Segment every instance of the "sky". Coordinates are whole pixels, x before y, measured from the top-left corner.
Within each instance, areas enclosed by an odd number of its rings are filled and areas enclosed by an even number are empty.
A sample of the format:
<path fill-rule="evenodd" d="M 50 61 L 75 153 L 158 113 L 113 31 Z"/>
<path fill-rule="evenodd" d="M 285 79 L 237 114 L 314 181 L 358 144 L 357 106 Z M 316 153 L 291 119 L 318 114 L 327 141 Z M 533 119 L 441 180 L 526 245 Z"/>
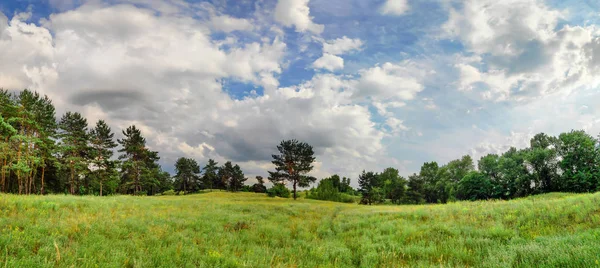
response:
<path fill-rule="evenodd" d="M 554 135 L 580 128 L 596 137 L 600 131 L 600 28 L 600 2 L 593 0 L 505 0 L 215 0 L 211 1 L 157 0 L 5 0 L 0 2 L 0 87 L 10 90 L 32 89 L 49 96 L 57 108 L 58 118 L 67 111 L 81 112 L 92 126 L 99 119 L 107 121 L 119 137 L 122 129 L 134 124 L 142 130 L 150 148 L 159 152 L 163 169 L 172 172 L 175 160 L 180 157 L 195 158 L 202 166 L 210 157 L 221 163 L 229 160 L 239 164 L 248 176 L 267 175 L 277 143 L 285 139 L 297 139 L 313 145 L 317 158 L 312 175 L 322 178 L 335 173 L 355 179 L 362 170 L 380 171 L 387 167 L 397 168 L 403 176 L 418 171 L 423 162 L 434 161 L 443 164 L 467 154 L 476 160 L 487 153 L 500 153 L 512 146 L 519 148 L 528 146 L 530 137 L 540 132 Z"/>

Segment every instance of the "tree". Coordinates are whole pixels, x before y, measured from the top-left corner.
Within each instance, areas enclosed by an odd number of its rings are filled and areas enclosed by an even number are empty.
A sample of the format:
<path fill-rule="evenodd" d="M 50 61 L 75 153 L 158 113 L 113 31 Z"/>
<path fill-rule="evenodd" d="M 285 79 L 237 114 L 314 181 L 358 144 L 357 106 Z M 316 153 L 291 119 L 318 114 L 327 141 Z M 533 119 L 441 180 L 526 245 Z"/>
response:
<path fill-rule="evenodd" d="M 438 184 L 439 178 L 439 173 L 440 175 L 439 168 L 437 162 L 427 162 L 422 165 L 419 175 L 419 178 L 423 180 L 423 197 L 427 203 L 437 203 L 440 198 L 440 192 L 438 188 L 440 184 Z"/>
<path fill-rule="evenodd" d="M 265 185 L 264 184 L 264 178 L 261 176 L 256 176 L 257 184 L 256 182 L 253 186 L 252 184 L 251 190 L 256 193 L 265 193 L 267 189 Z"/>
<path fill-rule="evenodd" d="M 91 148 L 92 163 L 94 167 L 94 171 L 92 172 L 96 177 L 99 184 L 99 195 L 103 196 L 103 187 L 106 181 L 116 177 L 116 173 L 117 161 L 112 160 L 113 153 L 113 149 L 117 147 L 117 145 L 114 140 L 114 134 L 109 126 L 103 120 L 99 120 L 96 124 L 95 128 L 91 130 L 89 134 L 90 138 Z"/>
<path fill-rule="evenodd" d="M 267 190 L 267 195 L 270 197 L 276 197 L 289 198 L 290 194 L 290 192 L 288 188 L 282 183 L 275 183 L 271 188 Z"/>
<path fill-rule="evenodd" d="M 354 194 L 354 189 L 350 186 L 351 182 L 350 178 L 344 177 L 343 176 L 342 181 L 340 188 L 340 192 L 351 194 Z"/>
<path fill-rule="evenodd" d="M 126 192 L 130 192 L 136 195 L 142 192 L 145 185 L 148 188 L 158 186 L 158 178 L 161 172 L 159 167 L 156 163 L 159 159 L 157 152 L 151 151 L 146 147 L 146 141 L 139 130 L 133 125 L 123 131 L 124 138 L 117 141 L 123 147 L 118 151 L 122 154 L 118 157 L 123 161 L 121 171 L 121 183 L 122 189 Z"/>
<path fill-rule="evenodd" d="M 370 205 L 373 203 L 378 203 L 382 202 L 384 197 L 382 192 L 380 179 L 379 174 L 372 172 L 366 172 L 363 170 L 362 174 L 359 175 L 358 184 L 359 182 L 359 191 L 362 195 L 361 203 Z"/>
<path fill-rule="evenodd" d="M 404 197 L 406 189 L 406 179 L 400 176 L 398 170 L 393 168 L 387 168 L 380 174 L 379 174 L 382 185 L 385 198 L 390 199 L 394 203 L 399 204 Z"/>
<path fill-rule="evenodd" d="M 598 186 L 600 176 L 598 168 L 599 153 L 597 148 L 595 139 L 590 135 L 581 130 L 560 134 L 558 140 L 557 153 L 560 160 L 559 165 L 562 170 L 558 183 L 555 187 L 556 190 L 571 192 L 588 192 L 595 191 Z"/>
<path fill-rule="evenodd" d="M 212 190 L 214 187 L 220 185 L 220 180 L 218 174 L 217 176 L 218 169 L 219 171 L 218 163 L 213 160 L 214 159 L 209 159 L 208 163 L 206 165 L 203 169 L 203 174 L 204 172 L 202 179 L 204 187 Z"/>
<path fill-rule="evenodd" d="M 90 153 L 88 127 L 87 120 L 78 113 L 67 112 L 61 119 L 59 123 L 59 133 L 58 135 L 61 141 L 62 164 L 68 168 L 70 174 L 68 183 L 70 193 L 74 195 L 79 186 L 80 177 L 88 176 L 89 171 Z"/>
<path fill-rule="evenodd" d="M 239 165 L 236 164 L 233 168 L 232 172 L 232 176 L 229 182 L 229 188 L 233 193 L 242 189 L 244 185 L 244 183 L 247 179 L 244 175 L 244 174 Z"/>
<path fill-rule="evenodd" d="M 500 198 L 506 199 L 528 195 L 532 192 L 530 176 L 525 164 L 526 160 L 527 150 L 518 150 L 512 146 L 507 152 L 503 153 L 499 160 L 500 178 L 499 187 L 501 187 L 502 191 Z"/>
<path fill-rule="evenodd" d="M 538 133 L 530 140 L 531 147 L 526 156 L 529 171 L 532 179 L 533 193 L 544 193 L 557 190 L 556 185 L 556 181 L 558 178 L 558 163 L 556 147 L 557 138 L 549 136 L 543 133 Z"/>
<path fill-rule="evenodd" d="M 408 177 L 406 197 L 407 202 L 414 204 L 420 204 L 425 203 L 425 182 L 423 178 L 421 178 L 418 174 L 414 174 Z"/>
<path fill-rule="evenodd" d="M 191 192 L 199 190 L 198 182 L 200 178 L 200 168 L 198 164 L 194 159 L 181 157 L 176 161 L 175 168 L 176 172 L 175 179 L 175 183 L 178 191 L 183 191 L 185 195 L 185 193 Z"/>
<path fill-rule="evenodd" d="M 297 199 L 297 187 L 308 187 L 312 183 L 316 181 L 316 178 L 307 175 L 313 168 L 313 163 L 315 160 L 313 149 L 311 146 L 306 143 L 295 140 L 284 140 L 277 147 L 279 154 L 272 155 L 273 159 L 272 163 L 276 166 L 276 170 L 273 172 L 269 171 L 270 178 L 276 182 L 289 181 L 293 186 L 293 198 Z"/>
<path fill-rule="evenodd" d="M 501 179 L 500 158 L 497 154 L 488 154 L 480 159 L 478 163 L 478 168 L 481 173 L 488 178 L 492 186 L 492 192 L 491 194 L 493 198 L 503 198 L 505 191 L 505 184 L 504 186 Z"/>
<path fill-rule="evenodd" d="M 488 176 L 476 171 L 472 171 L 465 175 L 458 184 L 456 192 L 456 197 L 460 200 L 472 200 L 470 201 L 478 200 L 487 199 L 492 197 L 492 185 L 490 181 Z"/>

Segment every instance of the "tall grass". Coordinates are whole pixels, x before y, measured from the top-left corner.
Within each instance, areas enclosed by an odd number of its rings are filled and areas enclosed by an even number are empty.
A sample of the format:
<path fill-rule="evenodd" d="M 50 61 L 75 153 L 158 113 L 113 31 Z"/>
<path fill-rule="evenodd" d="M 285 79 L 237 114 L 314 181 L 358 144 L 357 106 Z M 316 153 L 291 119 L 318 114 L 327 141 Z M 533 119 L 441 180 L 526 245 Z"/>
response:
<path fill-rule="evenodd" d="M 600 266 L 600 194 L 551 194 L 510 201 L 462 202 L 443 205 L 405 206 L 366 206 L 301 199 L 270 198 L 260 194 L 214 192 L 199 195 L 148 197 L 118 196 L 113 197 L 41 196 L 0 195 L 0 267 L 276 267 L 427 267 L 431 266 L 510 267 L 586 267 Z"/>

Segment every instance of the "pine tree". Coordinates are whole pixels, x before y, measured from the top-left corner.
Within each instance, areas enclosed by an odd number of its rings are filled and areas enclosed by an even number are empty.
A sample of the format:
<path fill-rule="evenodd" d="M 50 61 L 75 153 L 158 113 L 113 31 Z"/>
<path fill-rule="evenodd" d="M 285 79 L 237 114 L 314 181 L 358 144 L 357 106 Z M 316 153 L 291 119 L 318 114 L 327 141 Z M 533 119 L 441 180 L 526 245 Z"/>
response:
<path fill-rule="evenodd" d="M 239 165 L 236 164 L 233 168 L 232 172 L 232 176 L 229 182 L 229 187 L 230 191 L 235 192 L 240 190 L 244 186 L 244 182 L 248 179 L 246 178 L 245 178 L 244 174 Z"/>
<path fill-rule="evenodd" d="M 176 174 L 175 176 L 176 180 L 175 182 L 179 191 L 186 193 L 195 191 L 199 189 L 198 185 L 200 170 L 198 163 L 193 159 L 181 157 L 176 162 L 175 166 L 176 170 Z"/>
<path fill-rule="evenodd" d="M 88 127 L 87 120 L 78 113 L 67 112 L 61 119 L 59 123 L 59 133 L 58 135 L 61 141 L 62 164 L 69 169 L 69 192 L 74 195 L 79 186 L 79 181 L 80 177 L 85 176 L 89 173 L 90 153 Z"/>
<path fill-rule="evenodd" d="M 212 159 L 209 159 L 208 163 L 206 165 L 203 169 L 203 173 L 202 179 L 204 187 L 212 190 L 214 188 L 218 186 L 219 184 L 220 179 L 217 173 L 219 169 L 218 165 L 219 164 Z"/>
<path fill-rule="evenodd" d="M 231 162 L 227 161 L 224 165 L 219 168 L 218 172 L 218 176 L 221 180 L 221 184 L 224 185 L 227 190 L 231 190 L 231 186 L 230 182 L 232 179 L 234 175 L 234 168 Z"/>
<path fill-rule="evenodd" d="M 161 172 L 160 168 L 156 162 L 159 160 L 158 153 L 150 150 L 146 147 L 146 141 L 139 130 L 133 125 L 123 131 L 124 139 L 119 139 L 118 142 L 122 147 L 118 152 L 123 153 L 118 157 L 123 161 L 121 171 L 121 185 L 124 192 L 131 192 L 136 195 L 143 191 L 144 186 L 151 189 L 159 184 L 158 178 Z"/>
<path fill-rule="evenodd" d="M 99 184 L 99 195 L 103 196 L 103 187 L 106 181 L 111 178 L 114 178 L 116 173 L 117 162 L 111 159 L 114 153 L 113 150 L 117 145 L 114 140 L 114 134 L 109 126 L 103 120 L 99 120 L 96 124 L 95 128 L 90 131 L 90 138 L 92 161 L 94 170 L 93 172 Z"/>
<path fill-rule="evenodd" d="M 305 175 L 313 169 L 312 164 L 315 160 L 313 149 L 311 146 L 306 143 L 295 140 L 282 141 L 277 147 L 279 154 L 271 156 L 275 159 L 271 162 L 277 167 L 274 172 L 269 171 L 271 181 L 275 183 L 287 181 L 293 184 L 293 196 L 295 200 L 297 197 L 297 187 L 308 187 L 312 183 L 316 181 L 315 177 Z"/>

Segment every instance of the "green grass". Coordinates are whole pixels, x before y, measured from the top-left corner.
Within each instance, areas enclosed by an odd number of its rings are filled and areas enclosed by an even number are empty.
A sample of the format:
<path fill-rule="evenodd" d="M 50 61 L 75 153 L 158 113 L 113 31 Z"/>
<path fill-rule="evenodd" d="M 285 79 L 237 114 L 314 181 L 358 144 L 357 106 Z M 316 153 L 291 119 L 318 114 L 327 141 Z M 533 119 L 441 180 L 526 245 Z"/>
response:
<path fill-rule="evenodd" d="M 0 267 L 281 267 L 455 267 L 598 267 L 600 259 L 600 194 L 550 194 L 511 201 L 463 202 L 444 205 L 404 206 L 366 206 L 301 199 L 296 201 L 289 199 L 269 198 L 259 194 L 214 192 L 199 195 L 147 197 L 119 196 L 112 197 L 36 196 L 0 195 Z"/>

